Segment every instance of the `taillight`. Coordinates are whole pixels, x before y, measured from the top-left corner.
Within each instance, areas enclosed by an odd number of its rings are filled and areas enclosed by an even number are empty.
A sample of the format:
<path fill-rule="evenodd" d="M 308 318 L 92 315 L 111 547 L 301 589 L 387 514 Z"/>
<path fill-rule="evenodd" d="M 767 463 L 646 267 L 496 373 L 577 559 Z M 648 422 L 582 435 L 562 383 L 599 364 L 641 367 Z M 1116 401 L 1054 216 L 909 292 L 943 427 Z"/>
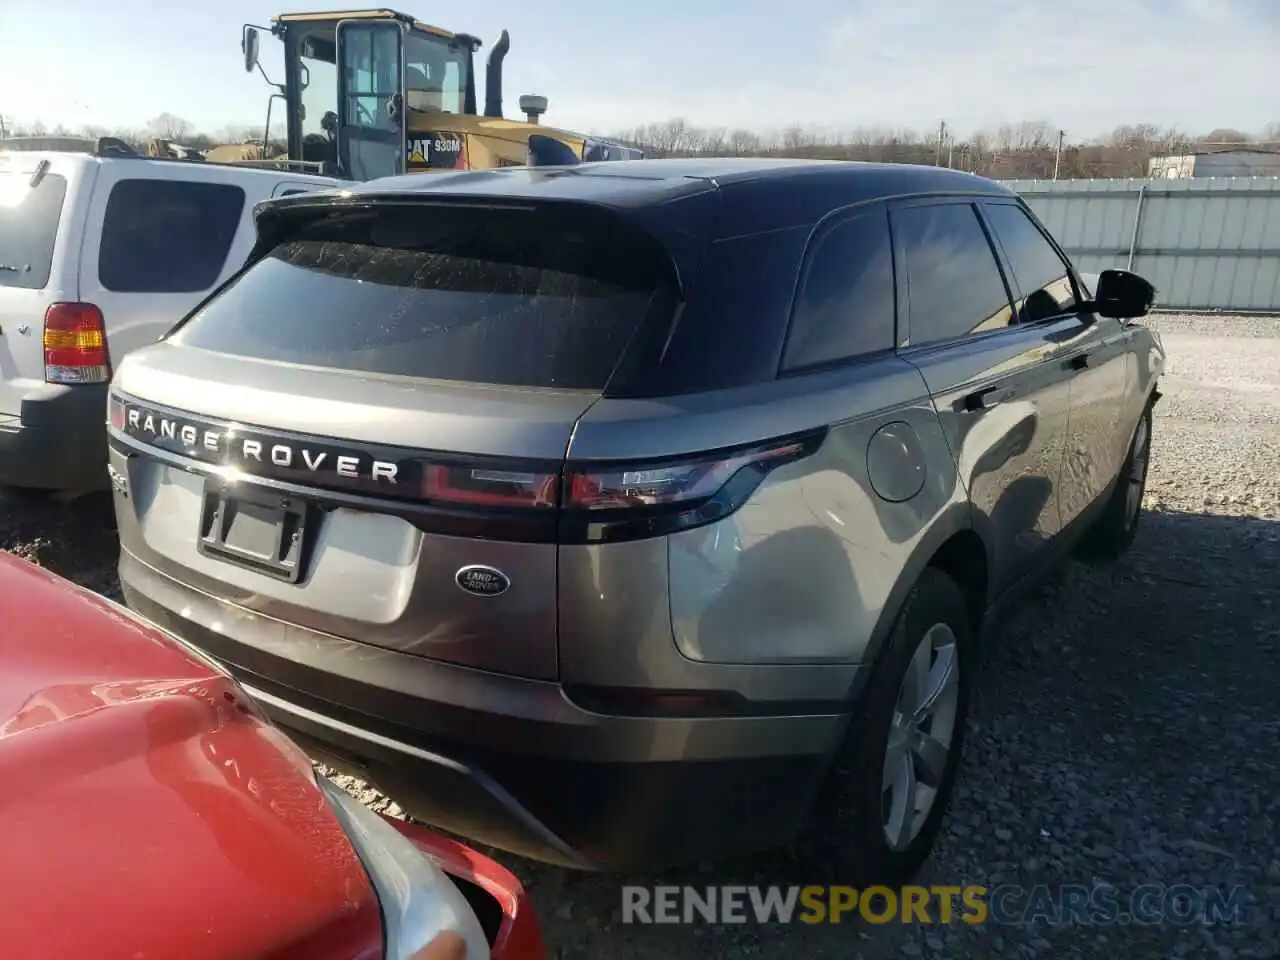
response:
<path fill-rule="evenodd" d="M 590 467 L 568 473 L 566 507 L 592 510 L 677 504 L 712 496 L 740 471 L 750 468 L 754 475 L 762 476 L 775 466 L 794 459 L 803 453 L 804 445 L 799 441 L 778 446 L 725 457 L 666 465 L 639 465 Z"/>
<path fill-rule="evenodd" d="M 87 303 L 54 303 L 47 309 L 44 320 L 43 344 L 45 355 L 45 380 L 50 383 L 71 384 L 102 383 L 111 379 L 103 314 L 96 305 Z"/>
<path fill-rule="evenodd" d="M 740 508 L 772 470 L 812 455 L 821 445 L 824 431 L 746 449 L 650 463 L 604 464 L 569 464 L 563 482 L 561 537 L 566 542 L 594 542 L 662 535 L 719 520 Z"/>
<path fill-rule="evenodd" d="M 771 471 L 815 453 L 825 434 L 821 431 L 751 447 L 651 462 L 571 462 L 562 469 L 557 465 L 496 465 L 492 467 L 423 463 L 417 492 L 425 502 L 438 507 L 497 509 L 510 519 L 543 517 L 555 530 L 557 539 L 566 543 L 600 542 L 651 537 L 716 521 L 739 509 Z"/>
<path fill-rule="evenodd" d="M 555 508 L 558 498 L 559 472 L 530 472 L 429 464 L 424 467 L 421 493 L 428 501 L 461 506 Z"/>

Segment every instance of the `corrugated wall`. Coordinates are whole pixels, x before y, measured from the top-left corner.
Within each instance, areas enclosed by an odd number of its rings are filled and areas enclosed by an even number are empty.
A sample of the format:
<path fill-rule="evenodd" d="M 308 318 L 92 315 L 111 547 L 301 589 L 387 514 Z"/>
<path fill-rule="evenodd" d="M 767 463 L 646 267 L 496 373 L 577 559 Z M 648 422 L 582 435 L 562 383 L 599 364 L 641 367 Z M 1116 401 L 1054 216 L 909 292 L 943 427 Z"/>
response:
<path fill-rule="evenodd" d="M 1158 288 L 1157 306 L 1164 309 L 1280 312 L 1280 177 L 1169 180 L 1153 179 L 1107 180 L 1005 181 L 1027 201 L 1083 272 L 1096 272 L 1109 267 L 1129 268 L 1145 277 Z"/>

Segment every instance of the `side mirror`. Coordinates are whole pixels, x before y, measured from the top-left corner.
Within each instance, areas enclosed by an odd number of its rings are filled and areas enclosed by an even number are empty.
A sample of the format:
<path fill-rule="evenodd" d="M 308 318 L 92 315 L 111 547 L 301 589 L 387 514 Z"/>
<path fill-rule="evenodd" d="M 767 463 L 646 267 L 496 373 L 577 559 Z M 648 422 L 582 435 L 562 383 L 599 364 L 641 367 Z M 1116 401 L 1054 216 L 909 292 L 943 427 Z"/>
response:
<path fill-rule="evenodd" d="M 255 28 L 246 26 L 242 38 L 242 50 L 244 57 L 244 65 L 246 72 L 252 72 L 259 63 L 259 34 Z"/>
<path fill-rule="evenodd" d="M 1092 305 L 1093 312 L 1105 317 L 1119 319 L 1128 319 L 1146 316 L 1153 307 L 1156 293 L 1154 286 L 1142 277 L 1126 270 L 1108 269 L 1098 274 Z"/>

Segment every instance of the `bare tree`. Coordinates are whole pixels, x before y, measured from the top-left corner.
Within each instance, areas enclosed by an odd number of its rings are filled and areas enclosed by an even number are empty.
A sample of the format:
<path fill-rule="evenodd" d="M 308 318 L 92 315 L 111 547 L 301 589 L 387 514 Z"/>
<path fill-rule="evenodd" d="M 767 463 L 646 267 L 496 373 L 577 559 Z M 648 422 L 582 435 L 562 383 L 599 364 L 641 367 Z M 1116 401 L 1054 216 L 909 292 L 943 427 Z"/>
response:
<path fill-rule="evenodd" d="M 817 143 L 817 138 L 812 134 L 799 125 L 791 125 L 783 132 L 782 143 L 782 148 L 786 153 L 797 156 L 802 156 L 809 152 Z"/>
<path fill-rule="evenodd" d="M 772 130 L 696 126 L 679 117 L 667 121 L 640 125 L 614 138 L 641 148 L 651 157 L 712 156 L 782 156 L 895 163 L 934 164 L 937 150 L 937 129 L 857 128 L 840 133 L 795 124 Z M 1061 178 L 1115 177 L 1145 177 L 1151 157 L 1213 149 L 1212 144 L 1247 143 L 1251 140 L 1239 130 L 1219 127 L 1202 136 L 1151 124 L 1122 125 L 1092 143 L 1070 142 L 1064 144 L 1059 164 Z M 1053 175 L 1058 127 L 1045 119 L 1003 124 L 949 140 L 946 148 L 955 167 L 993 178 L 1044 178 Z M 159 136 L 199 146 L 261 140 L 262 128 L 244 124 L 226 125 L 210 137 L 180 116 L 164 112 L 149 122 L 144 130 L 85 125 L 78 132 L 89 137 L 113 135 L 142 150 L 148 137 Z M 8 136 L 46 135 L 50 128 L 40 121 L 22 123 L 5 116 Z M 1261 140 L 1280 144 L 1280 121 L 1273 121 L 1260 132 Z M 270 138 L 273 151 L 284 151 L 284 124 L 273 124 Z M 67 129 L 59 124 L 53 132 L 65 133 Z"/>
<path fill-rule="evenodd" d="M 241 124 L 231 124 L 222 128 L 216 135 L 220 142 L 229 144 L 242 143 L 249 141 L 260 142 L 263 136 L 263 126 L 260 124 L 256 126 Z"/>
<path fill-rule="evenodd" d="M 1231 128 L 1215 128 L 1206 135 L 1205 141 L 1209 143 L 1236 144 L 1243 144 L 1249 142 L 1249 137 L 1244 133 L 1238 130 Z"/>
<path fill-rule="evenodd" d="M 1156 126 L 1148 124 L 1135 124 L 1116 127 L 1109 139 L 1110 145 L 1119 147 L 1132 148 L 1143 147 L 1160 140 L 1160 131 Z"/>
<path fill-rule="evenodd" d="M 702 129 L 680 119 L 639 127 L 618 138 L 643 148 L 650 157 L 710 155 L 759 156 L 784 156 L 881 162 L 931 164 L 936 161 L 937 131 L 860 128 L 841 134 L 822 132 L 796 125 L 773 131 Z M 1057 126 L 1047 121 L 1039 120 L 1005 124 L 948 142 L 948 151 L 956 167 L 993 178 L 1047 178 L 1053 173 L 1057 150 Z M 1114 177 L 1144 177 L 1151 157 L 1195 151 L 1207 139 L 1150 124 L 1120 126 L 1094 143 L 1066 143 L 1059 162 L 1061 178 Z"/>
<path fill-rule="evenodd" d="M 728 135 L 728 151 L 737 156 L 744 156 L 759 153 L 761 145 L 761 139 L 758 133 L 743 129 L 735 129 Z"/>
<path fill-rule="evenodd" d="M 172 113 L 165 112 L 148 121 L 147 128 L 149 133 L 154 136 L 172 140 L 180 141 L 187 137 L 193 130 L 192 124 L 185 119 Z"/>

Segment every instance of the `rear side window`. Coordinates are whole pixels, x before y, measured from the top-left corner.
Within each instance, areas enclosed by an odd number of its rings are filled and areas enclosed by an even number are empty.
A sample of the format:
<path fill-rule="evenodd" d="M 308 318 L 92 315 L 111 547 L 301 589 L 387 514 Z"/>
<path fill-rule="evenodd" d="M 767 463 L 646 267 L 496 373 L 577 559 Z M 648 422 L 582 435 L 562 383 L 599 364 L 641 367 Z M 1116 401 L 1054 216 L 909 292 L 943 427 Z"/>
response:
<path fill-rule="evenodd" d="M 33 188 L 31 172 L 0 172 L 0 287 L 16 287 L 30 289 L 44 289 L 50 278 L 54 246 L 67 188 L 66 178 L 56 174 L 45 174 Z"/>
<path fill-rule="evenodd" d="M 1006 256 L 1023 299 L 1017 304 L 1019 323 L 1029 323 L 1070 312 L 1077 305 L 1077 298 L 1067 265 L 1055 249 L 1021 208 L 1010 204 L 991 204 L 984 207 L 988 220 Z"/>
<path fill-rule="evenodd" d="M 116 182 L 108 199 L 99 254 L 98 277 L 104 289 L 122 293 L 195 293 L 211 288 L 220 275 L 237 232 L 245 202 L 244 189 L 233 185 L 200 182 L 132 179 Z"/>
<path fill-rule="evenodd" d="M 895 232 L 904 255 L 910 311 L 910 343 L 916 346 L 1009 326 L 1013 315 L 1008 293 L 992 249 L 972 204 L 951 203 L 905 207 L 894 211 Z"/>
<path fill-rule="evenodd" d="M 602 391 L 635 332 L 652 309 L 673 310 L 669 281 L 670 261 L 654 241 L 600 212 L 417 206 L 332 214 L 306 227 L 275 248 L 183 325 L 171 342 L 246 357 L 362 372 L 516 386 Z"/>
<path fill-rule="evenodd" d="M 794 369 L 839 361 L 894 347 L 895 293 L 891 242 L 885 209 L 874 209 L 837 224 L 819 238 L 809 259 L 795 307 L 783 362 L 784 369 Z"/>

